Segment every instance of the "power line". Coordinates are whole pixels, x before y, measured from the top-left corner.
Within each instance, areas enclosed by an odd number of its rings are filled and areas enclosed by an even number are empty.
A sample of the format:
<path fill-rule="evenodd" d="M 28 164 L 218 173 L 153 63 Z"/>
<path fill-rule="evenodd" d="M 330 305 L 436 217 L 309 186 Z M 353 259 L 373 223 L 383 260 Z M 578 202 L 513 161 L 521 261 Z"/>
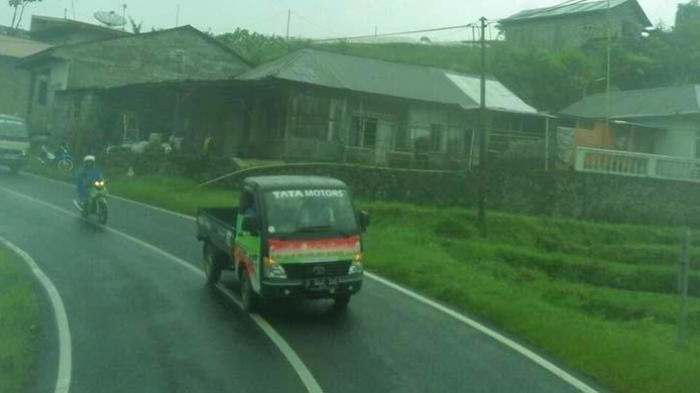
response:
<path fill-rule="evenodd" d="M 380 37 L 384 37 L 400 35 L 435 32 L 469 28 L 475 24 L 469 23 L 471 24 L 464 25 L 452 26 L 418 30 L 404 31 L 400 32 L 386 33 L 375 35 L 368 35 L 345 37 L 334 38 L 326 39 L 318 39 L 313 41 L 317 42 L 338 41 L 365 39 Z"/>

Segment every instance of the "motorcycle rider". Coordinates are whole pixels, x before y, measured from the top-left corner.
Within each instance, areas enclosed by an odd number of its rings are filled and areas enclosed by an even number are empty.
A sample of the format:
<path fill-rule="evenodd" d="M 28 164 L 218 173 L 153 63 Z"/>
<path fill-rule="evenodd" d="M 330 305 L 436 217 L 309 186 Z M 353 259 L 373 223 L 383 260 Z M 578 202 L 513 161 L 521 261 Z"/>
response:
<path fill-rule="evenodd" d="M 80 209 L 84 209 L 90 196 L 90 189 L 93 182 L 102 179 L 102 172 L 96 164 L 96 158 L 92 155 L 86 155 L 83 160 L 83 166 L 77 176 L 77 184 L 78 204 Z"/>

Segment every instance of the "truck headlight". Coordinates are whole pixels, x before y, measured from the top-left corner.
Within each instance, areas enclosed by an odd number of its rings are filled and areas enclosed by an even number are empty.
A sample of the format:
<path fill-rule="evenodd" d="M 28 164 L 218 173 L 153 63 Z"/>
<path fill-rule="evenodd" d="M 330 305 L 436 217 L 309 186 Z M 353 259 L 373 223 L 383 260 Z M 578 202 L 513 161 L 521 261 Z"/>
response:
<path fill-rule="evenodd" d="M 362 253 L 359 253 L 359 252 L 354 255 L 353 260 L 349 269 L 348 273 L 349 275 L 358 274 L 362 274 L 364 270 L 362 262 L 363 257 Z"/>
<path fill-rule="evenodd" d="M 264 273 L 267 278 L 287 279 L 286 273 L 283 267 L 276 261 L 274 257 L 264 257 Z"/>

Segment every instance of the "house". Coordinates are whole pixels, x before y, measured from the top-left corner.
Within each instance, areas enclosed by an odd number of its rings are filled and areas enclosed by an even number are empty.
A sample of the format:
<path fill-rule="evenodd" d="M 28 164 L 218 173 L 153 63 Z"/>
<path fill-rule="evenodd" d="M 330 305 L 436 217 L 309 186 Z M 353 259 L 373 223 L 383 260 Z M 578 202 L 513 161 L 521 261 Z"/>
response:
<path fill-rule="evenodd" d="M 235 52 L 210 36 L 190 26 L 136 35 L 129 35 L 50 48 L 23 59 L 19 66 L 31 73 L 28 112 L 29 125 L 35 130 L 50 133 L 56 139 L 66 140 L 77 152 L 102 147 L 105 143 L 118 144 L 143 140 L 154 134 L 187 138 L 194 129 L 200 132 L 229 132 L 234 125 L 230 117 L 241 118 L 233 115 L 243 107 L 235 103 L 235 97 L 222 96 L 222 85 L 209 82 L 229 79 L 249 69 L 248 63 Z"/>
<path fill-rule="evenodd" d="M 131 35 L 131 33 L 124 31 L 69 19 L 35 15 L 32 16 L 29 34 L 33 40 L 44 42 L 56 46 L 67 45 L 127 36 Z"/>
<path fill-rule="evenodd" d="M 626 161 L 629 166 L 616 171 L 642 176 L 684 178 L 695 177 L 693 172 L 700 161 L 700 84 L 687 86 L 667 87 L 627 91 L 611 92 L 609 97 L 605 94 L 591 95 L 563 110 L 561 115 L 575 120 L 577 169 L 610 172 L 606 165 L 621 165 Z"/>
<path fill-rule="evenodd" d="M 22 58 L 42 51 L 47 49 L 51 46 L 44 43 L 31 40 L 4 35 L 0 35 L 0 86 L 0 114 L 10 114 L 25 117 L 28 103 L 29 95 L 28 87 L 30 80 L 30 73 L 24 70 L 17 69 L 17 65 Z"/>
<path fill-rule="evenodd" d="M 505 33 L 506 41 L 518 45 L 523 45 L 539 47 L 555 50 L 566 48 L 578 48 L 590 41 L 604 39 L 608 37 L 637 39 L 642 33 L 643 29 L 652 25 L 641 6 L 637 0 L 600 0 L 598 1 L 585 1 L 567 2 L 563 4 L 544 8 L 525 10 L 499 21 L 499 27 Z"/>
<path fill-rule="evenodd" d="M 478 144 L 476 129 L 480 102 L 480 81 L 478 77 L 430 67 L 389 62 L 312 49 L 303 49 L 240 75 L 237 80 L 247 83 L 250 90 L 250 116 L 247 134 L 242 138 L 250 147 L 250 154 L 259 158 L 314 161 L 335 161 L 406 167 L 464 167 L 474 162 Z M 546 118 L 494 79 L 488 79 L 486 92 L 490 152 L 495 153 L 506 150 L 521 141 L 544 140 Z"/>

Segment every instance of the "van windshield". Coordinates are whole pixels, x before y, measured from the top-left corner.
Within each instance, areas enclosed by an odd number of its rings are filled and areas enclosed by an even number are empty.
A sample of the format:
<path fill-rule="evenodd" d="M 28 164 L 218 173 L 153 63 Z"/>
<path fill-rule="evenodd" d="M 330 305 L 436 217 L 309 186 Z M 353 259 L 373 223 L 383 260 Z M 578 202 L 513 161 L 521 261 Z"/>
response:
<path fill-rule="evenodd" d="M 13 138 L 28 138 L 28 133 L 26 125 L 22 121 L 4 119 L 0 118 L 0 137 Z"/>
<path fill-rule="evenodd" d="M 267 232 L 273 235 L 289 235 L 309 233 L 328 233 L 350 235 L 358 232 L 357 224 L 354 209 L 347 191 L 342 189 L 300 189 L 296 190 L 287 190 L 271 191 L 264 194 L 267 218 Z"/>

